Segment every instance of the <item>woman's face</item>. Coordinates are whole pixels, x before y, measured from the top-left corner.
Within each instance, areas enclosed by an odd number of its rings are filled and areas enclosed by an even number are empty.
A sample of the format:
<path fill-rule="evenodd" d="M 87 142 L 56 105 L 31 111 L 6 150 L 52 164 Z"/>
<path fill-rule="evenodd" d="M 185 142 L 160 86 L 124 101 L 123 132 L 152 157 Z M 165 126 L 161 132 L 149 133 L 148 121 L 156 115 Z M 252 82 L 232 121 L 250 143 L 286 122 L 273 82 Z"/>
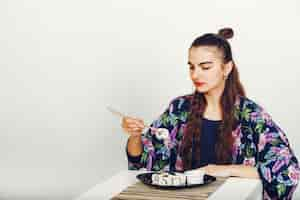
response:
<path fill-rule="evenodd" d="M 230 73 L 232 66 L 232 62 L 227 62 L 229 63 L 224 65 L 221 51 L 215 47 L 207 46 L 200 46 L 198 47 L 194 47 L 190 48 L 188 58 L 188 63 L 190 71 L 190 77 L 195 86 L 197 91 L 203 93 L 207 93 L 214 90 L 223 89 L 225 84 L 224 75 L 228 75 Z"/>

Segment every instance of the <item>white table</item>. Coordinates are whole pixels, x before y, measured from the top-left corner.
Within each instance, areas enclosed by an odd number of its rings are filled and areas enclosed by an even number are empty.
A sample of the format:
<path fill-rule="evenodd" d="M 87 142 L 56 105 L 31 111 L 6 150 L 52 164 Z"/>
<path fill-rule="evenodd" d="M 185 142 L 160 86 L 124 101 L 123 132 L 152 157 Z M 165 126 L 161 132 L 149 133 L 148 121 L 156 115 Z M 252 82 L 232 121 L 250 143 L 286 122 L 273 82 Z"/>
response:
<path fill-rule="evenodd" d="M 214 193 L 210 195 L 209 200 L 224 200 L 222 199 L 241 200 L 245 199 L 250 200 L 262 200 L 262 188 L 261 181 L 256 179 L 251 179 L 231 177 L 226 180 L 224 184 L 219 187 Z M 115 196 L 129 186 L 137 182 L 136 175 L 146 171 L 142 170 L 137 171 L 135 170 L 123 170 L 116 174 L 106 181 L 98 184 L 91 188 L 86 192 L 80 195 L 76 200 L 100 200 L 109 199 Z"/>

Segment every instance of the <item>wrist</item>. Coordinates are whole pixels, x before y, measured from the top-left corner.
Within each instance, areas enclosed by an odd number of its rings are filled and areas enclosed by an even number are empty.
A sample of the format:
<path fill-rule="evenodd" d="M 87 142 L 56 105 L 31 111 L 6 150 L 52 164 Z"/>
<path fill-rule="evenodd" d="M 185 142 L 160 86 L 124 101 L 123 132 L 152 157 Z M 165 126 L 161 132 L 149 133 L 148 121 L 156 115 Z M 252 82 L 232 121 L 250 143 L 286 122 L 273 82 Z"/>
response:
<path fill-rule="evenodd" d="M 141 139 L 141 135 L 130 135 L 129 138 L 129 140 L 138 141 L 142 140 Z"/>
<path fill-rule="evenodd" d="M 127 142 L 127 150 L 128 154 L 132 157 L 136 157 L 140 155 L 141 155 L 142 151 L 142 144 L 141 137 L 139 136 L 130 136 Z"/>

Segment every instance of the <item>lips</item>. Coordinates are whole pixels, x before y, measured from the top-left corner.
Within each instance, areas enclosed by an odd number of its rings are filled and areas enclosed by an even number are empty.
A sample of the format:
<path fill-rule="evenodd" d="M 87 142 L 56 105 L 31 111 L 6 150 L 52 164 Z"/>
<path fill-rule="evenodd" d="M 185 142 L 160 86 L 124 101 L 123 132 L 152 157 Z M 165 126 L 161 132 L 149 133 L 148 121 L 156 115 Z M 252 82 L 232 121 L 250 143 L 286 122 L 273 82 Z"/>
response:
<path fill-rule="evenodd" d="M 205 84 L 205 82 L 194 82 L 194 85 L 199 87 Z"/>

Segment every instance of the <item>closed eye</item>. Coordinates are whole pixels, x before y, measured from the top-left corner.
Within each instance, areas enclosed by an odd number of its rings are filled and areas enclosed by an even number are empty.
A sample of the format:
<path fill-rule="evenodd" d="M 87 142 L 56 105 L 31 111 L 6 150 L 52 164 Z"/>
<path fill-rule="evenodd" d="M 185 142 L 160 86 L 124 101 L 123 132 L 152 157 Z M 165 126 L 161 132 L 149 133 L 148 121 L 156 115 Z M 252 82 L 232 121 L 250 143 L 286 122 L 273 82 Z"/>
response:
<path fill-rule="evenodd" d="M 209 65 L 205 65 L 208 63 L 203 63 L 205 64 L 200 64 L 196 65 L 198 68 L 199 67 L 204 70 L 208 70 L 212 68 L 213 67 Z M 195 66 L 195 65 L 193 65 L 190 63 L 188 63 L 190 71 L 191 70 L 195 70 Z"/>

